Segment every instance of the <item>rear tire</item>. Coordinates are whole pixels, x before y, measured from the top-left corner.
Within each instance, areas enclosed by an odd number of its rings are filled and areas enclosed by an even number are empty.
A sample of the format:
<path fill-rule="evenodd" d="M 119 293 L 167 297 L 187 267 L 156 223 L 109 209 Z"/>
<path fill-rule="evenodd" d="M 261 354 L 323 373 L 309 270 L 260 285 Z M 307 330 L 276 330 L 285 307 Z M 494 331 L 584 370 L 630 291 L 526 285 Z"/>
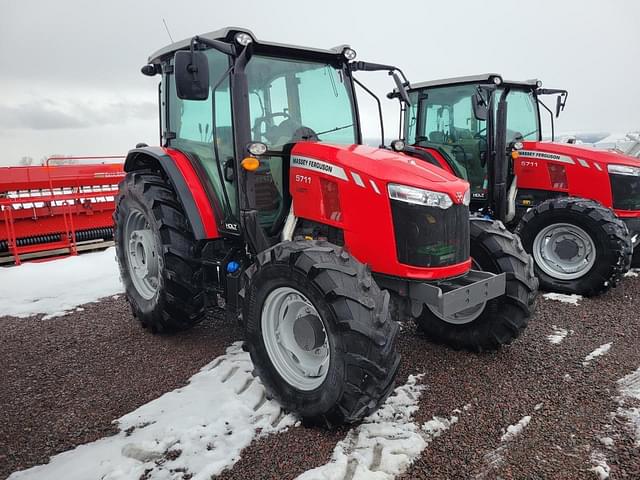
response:
<path fill-rule="evenodd" d="M 617 285 L 631 265 L 632 247 L 627 227 L 612 211 L 595 201 L 578 198 L 567 197 L 550 199 L 531 209 L 523 216 L 516 230 L 521 237 L 525 249 L 534 256 L 535 270 L 543 290 L 588 296 L 598 295 Z"/>
<path fill-rule="evenodd" d="M 133 314 L 143 326 L 149 328 L 154 332 L 169 332 L 185 330 L 200 322 L 205 316 L 205 298 L 202 267 L 196 256 L 196 242 L 182 206 L 172 188 L 160 174 L 149 170 L 129 172 L 120 184 L 114 215 L 116 252 L 121 276 Z"/>
<path fill-rule="evenodd" d="M 478 217 L 470 217 L 470 228 L 471 254 L 474 261 L 474 267 L 497 274 L 506 273 L 506 294 L 489 301 L 477 308 L 472 307 L 468 312 L 446 319 L 425 306 L 420 316 L 415 319 L 420 329 L 435 342 L 445 344 L 456 349 L 464 349 L 477 352 L 498 350 L 502 345 L 511 343 L 526 327 L 534 309 L 538 286 L 538 282 L 534 275 L 532 259 L 524 250 L 518 237 L 506 229 L 502 223 Z"/>
<path fill-rule="evenodd" d="M 244 298 L 242 321 L 246 329 L 246 345 L 255 367 L 255 374 L 261 378 L 268 395 L 278 400 L 285 409 L 299 414 L 307 423 L 331 426 L 355 422 L 375 411 L 392 391 L 400 359 L 395 347 L 399 326 L 389 318 L 389 293 L 379 289 L 366 267 L 355 260 L 343 249 L 325 242 L 308 241 L 282 242 L 259 254 L 257 260 L 245 273 L 245 286 L 241 294 Z M 283 292 L 294 292 L 290 305 L 306 300 L 316 316 L 314 330 L 322 337 L 312 349 L 326 339 L 329 353 L 323 380 L 318 373 L 303 372 L 308 362 L 300 361 L 300 368 L 296 371 L 295 355 L 289 355 L 293 361 L 282 362 L 274 353 L 274 337 L 284 338 L 304 316 L 294 316 L 295 320 L 287 322 L 288 306 L 278 309 L 271 308 L 271 298 L 277 298 Z M 283 353 L 291 352 L 306 357 L 307 353 L 300 351 L 300 346 L 281 340 Z M 264 312 L 284 312 L 280 324 Z M 278 329 L 277 333 L 263 330 L 268 325 Z"/>

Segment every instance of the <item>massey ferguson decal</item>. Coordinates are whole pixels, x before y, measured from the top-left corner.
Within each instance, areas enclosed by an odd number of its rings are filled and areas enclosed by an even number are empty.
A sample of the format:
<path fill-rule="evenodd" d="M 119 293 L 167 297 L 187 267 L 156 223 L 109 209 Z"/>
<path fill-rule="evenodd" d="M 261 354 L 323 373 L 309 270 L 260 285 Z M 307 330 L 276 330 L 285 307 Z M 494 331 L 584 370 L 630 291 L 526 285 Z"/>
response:
<path fill-rule="evenodd" d="M 326 162 L 307 157 L 292 155 L 291 160 L 291 166 L 323 173 L 347 181 L 349 180 L 343 168 L 337 166 Z"/>
<path fill-rule="evenodd" d="M 563 163 L 571 164 L 575 164 L 574 160 L 569 156 L 552 153 L 538 151 L 520 150 L 518 152 L 521 157 L 533 158 L 538 159 L 557 161 Z"/>

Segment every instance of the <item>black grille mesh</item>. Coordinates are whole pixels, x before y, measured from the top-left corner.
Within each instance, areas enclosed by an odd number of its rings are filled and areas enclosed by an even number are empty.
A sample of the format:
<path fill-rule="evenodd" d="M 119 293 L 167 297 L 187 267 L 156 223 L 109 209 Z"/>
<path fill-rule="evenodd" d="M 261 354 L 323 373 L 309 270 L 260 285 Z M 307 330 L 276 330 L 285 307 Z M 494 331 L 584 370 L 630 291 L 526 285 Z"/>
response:
<path fill-rule="evenodd" d="M 470 256 L 469 227 L 469 210 L 467 206 L 461 205 L 454 205 L 447 209 L 410 204 L 401 201 L 391 200 L 391 205 L 395 234 L 398 261 L 404 264 L 421 267 L 440 267 L 452 265 L 466 261 Z"/>
<path fill-rule="evenodd" d="M 615 209 L 628 210 L 640 210 L 640 177 L 636 176 L 610 174 L 610 178 L 613 200 L 613 206 Z"/>

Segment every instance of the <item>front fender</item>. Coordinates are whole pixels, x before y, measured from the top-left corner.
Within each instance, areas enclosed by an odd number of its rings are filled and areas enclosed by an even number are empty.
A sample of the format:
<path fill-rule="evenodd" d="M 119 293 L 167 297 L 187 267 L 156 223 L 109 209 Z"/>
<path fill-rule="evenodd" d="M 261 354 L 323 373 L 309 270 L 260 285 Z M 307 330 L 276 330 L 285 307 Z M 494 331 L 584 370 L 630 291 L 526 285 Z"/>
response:
<path fill-rule="evenodd" d="M 187 157 L 180 151 L 168 148 L 147 146 L 130 150 L 127 155 L 124 165 L 125 173 L 148 168 L 159 168 L 164 172 L 182 204 L 196 240 L 214 239 L 220 237 L 213 208 L 200 179 Z"/>

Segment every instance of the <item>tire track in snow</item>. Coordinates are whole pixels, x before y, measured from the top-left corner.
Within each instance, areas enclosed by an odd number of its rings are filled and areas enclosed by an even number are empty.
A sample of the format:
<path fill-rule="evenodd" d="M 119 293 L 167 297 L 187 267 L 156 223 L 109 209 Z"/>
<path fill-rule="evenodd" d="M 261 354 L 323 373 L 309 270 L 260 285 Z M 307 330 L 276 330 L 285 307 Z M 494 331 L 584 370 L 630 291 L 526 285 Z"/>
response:
<path fill-rule="evenodd" d="M 299 475 L 296 480 L 363 480 L 371 478 L 382 479 L 391 479 L 404 472 L 430 443 L 457 422 L 462 411 L 457 409 L 452 412 L 452 416 L 448 418 L 434 416 L 431 420 L 421 426 L 413 422 L 413 416 L 418 408 L 418 401 L 425 386 L 417 383 L 423 375 L 410 375 L 406 384 L 397 388 L 381 408 L 347 433 L 346 437 L 335 446 L 330 462 Z M 464 411 L 469 409 L 471 405 L 465 405 Z"/>
<path fill-rule="evenodd" d="M 253 366 L 248 353 L 241 350 L 241 342 L 236 342 L 227 348 L 226 354 L 212 361 L 191 378 L 186 386 L 167 393 L 117 420 L 120 430 L 118 434 L 89 443 L 52 457 L 49 463 L 11 474 L 10 480 L 24 480 L 50 478 L 63 478 L 67 480 L 120 480 L 144 477 L 149 480 L 174 478 L 176 474 L 192 474 L 194 479 L 208 479 L 231 467 L 239 458 L 241 450 L 250 444 L 257 436 L 281 431 L 297 423 L 296 417 L 283 411 L 275 401 L 267 400 L 264 388 L 259 380 L 252 376 Z"/>

